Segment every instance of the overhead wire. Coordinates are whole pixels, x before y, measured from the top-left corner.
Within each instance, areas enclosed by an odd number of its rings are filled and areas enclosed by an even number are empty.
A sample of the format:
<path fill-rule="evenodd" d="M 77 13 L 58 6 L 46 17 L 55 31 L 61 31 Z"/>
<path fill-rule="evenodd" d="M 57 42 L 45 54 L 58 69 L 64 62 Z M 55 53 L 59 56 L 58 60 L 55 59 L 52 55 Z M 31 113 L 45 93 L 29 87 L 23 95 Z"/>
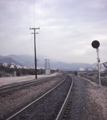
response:
<path fill-rule="evenodd" d="M 38 21 L 40 29 L 39 34 L 41 32 L 42 24 L 41 25 L 42 16 L 42 12 L 43 4 L 44 0 L 42 0 L 41 3 L 40 13 L 39 17 L 39 21 Z M 38 35 L 38 55 L 40 54 L 41 46 L 41 35 Z M 39 57 L 40 56 L 38 56 L 38 57 Z"/>
<path fill-rule="evenodd" d="M 41 26 L 41 20 L 42 16 L 41 18 L 42 14 L 42 11 L 44 0 L 42 0 L 41 4 L 40 13 L 40 19 L 39 26 Z"/>
<path fill-rule="evenodd" d="M 37 21 L 37 17 L 35 20 L 36 14 L 35 16 L 36 12 L 36 9 L 35 0 L 31 1 L 33 2 L 33 18 L 32 16 L 33 19 L 33 23 L 35 28 L 37 26 L 38 27 L 40 27 L 41 30 L 41 20 L 42 16 L 41 18 L 42 14 L 43 1 L 44 2 L 43 0 L 41 1 L 41 5 L 39 6 L 41 6 L 40 10 L 40 14 Z M 31 20 L 30 19 L 29 11 L 28 0 L 26 0 L 27 12 L 28 21 L 29 25 L 29 28 L 33 26 L 31 26 L 31 21 L 32 19 Z M 37 56 L 38 56 L 41 48 L 40 47 L 41 42 L 40 44 L 41 40 L 40 42 L 41 36 L 41 35 L 37 35 L 36 38 L 38 36 L 38 39 L 36 43 L 38 44 L 37 47 L 37 54 L 38 52 Z M 31 47 L 32 45 L 32 41 L 33 43 L 32 39 L 32 35 L 30 31 Z M 38 21 L 38 26 L 37 25 L 35 25 Z M 40 31 L 37 32 L 40 33 Z M 33 49 L 33 48 L 32 47 L 32 49 Z"/>
<path fill-rule="evenodd" d="M 28 1 L 26 0 L 26 6 L 27 10 L 26 8 L 27 12 L 27 14 L 29 26 L 30 29 L 30 20 L 28 7 Z"/>
<path fill-rule="evenodd" d="M 33 0 L 34 5 L 33 6 L 34 11 L 33 9 L 34 12 L 34 28 L 35 26 L 35 0 Z"/>
<path fill-rule="evenodd" d="M 26 0 L 26 6 L 27 10 L 26 8 L 27 12 L 28 24 L 29 28 L 27 29 L 30 29 L 31 26 L 30 22 L 31 24 L 30 20 L 29 11 L 28 7 L 29 9 L 28 4 L 28 0 Z M 29 30 L 29 35 L 30 43 L 30 47 L 33 49 L 30 51 L 34 51 L 33 47 L 32 46 L 33 42 L 32 38 L 31 31 Z"/>

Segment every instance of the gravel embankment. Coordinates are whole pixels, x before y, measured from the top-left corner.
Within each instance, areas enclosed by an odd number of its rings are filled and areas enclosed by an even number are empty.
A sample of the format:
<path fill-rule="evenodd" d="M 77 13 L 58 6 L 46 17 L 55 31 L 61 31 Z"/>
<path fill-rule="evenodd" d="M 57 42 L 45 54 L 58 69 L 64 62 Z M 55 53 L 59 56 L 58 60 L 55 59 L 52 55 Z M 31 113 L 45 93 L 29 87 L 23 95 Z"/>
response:
<path fill-rule="evenodd" d="M 80 76 L 84 78 L 89 79 L 89 80 L 98 84 L 99 84 L 99 77 L 94 75 L 88 76 L 90 75 L 81 74 Z M 107 77 L 101 77 L 101 82 L 102 86 L 106 86 L 107 88 Z"/>
<path fill-rule="evenodd" d="M 30 102 L 37 98 L 38 97 L 46 91 L 54 86 L 59 83 L 59 82 L 62 78 L 60 76 L 59 80 L 58 78 L 51 81 L 45 82 L 41 84 L 40 84 L 37 86 L 31 86 L 27 88 L 22 89 L 12 93 L 13 94 L 8 95 L 4 97 L 0 97 L 0 120 L 3 119 L 3 120 L 18 110 L 19 110 Z M 63 78 L 64 80 L 64 77 Z"/>
<path fill-rule="evenodd" d="M 67 113 L 65 118 L 62 119 L 65 120 L 106 120 L 107 118 L 107 116 L 104 114 L 107 113 L 107 95 L 106 93 L 107 91 L 104 92 L 104 91 L 99 94 L 98 92 L 98 90 L 99 92 L 98 87 L 94 86 L 93 85 L 91 82 L 86 80 L 79 77 L 74 77 L 74 85 L 72 89 L 69 105 L 69 106 L 68 110 L 69 109 L 68 113 Z M 106 97 L 104 97 L 105 93 L 106 95 Z M 103 94 L 103 97 L 101 95 Z M 98 101 L 99 98 L 99 103 Z M 102 98 L 100 98 L 101 96 Z M 102 104 L 104 105 L 101 105 Z"/>
<path fill-rule="evenodd" d="M 61 108 L 63 102 L 69 89 L 71 83 L 71 79 L 68 78 L 63 84 L 53 91 L 43 98 L 43 99 L 32 105 L 32 107 L 30 107 L 26 110 L 28 111 L 25 111 L 17 116 L 18 117 L 12 118 L 15 120 L 55 120 L 56 117 L 58 113 L 60 108 Z"/>
<path fill-rule="evenodd" d="M 94 101 L 94 102 L 100 106 L 101 110 L 102 111 L 99 110 L 100 113 L 101 111 L 103 115 L 105 119 L 106 120 L 107 120 L 107 87 L 102 86 L 102 88 L 100 89 L 98 88 L 98 84 L 97 84 L 93 82 L 90 82 L 92 81 L 85 79 L 91 83 L 88 85 L 88 89 L 90 97 L 90 99 Z"/>

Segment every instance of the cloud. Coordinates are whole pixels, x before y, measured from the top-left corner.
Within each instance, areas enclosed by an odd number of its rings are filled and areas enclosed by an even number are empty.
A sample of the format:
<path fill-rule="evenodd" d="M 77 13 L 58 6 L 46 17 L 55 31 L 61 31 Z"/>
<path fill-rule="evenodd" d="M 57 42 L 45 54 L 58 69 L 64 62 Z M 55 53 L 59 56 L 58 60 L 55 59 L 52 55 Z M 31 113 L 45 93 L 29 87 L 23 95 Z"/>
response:
<path fill-rule="evenodd" d="M 73 50 L 72 53 L 73 56 L 80 56 L 84 55 L 86 51 L 84 50 Z"/>
<path fill-rule="evenodd" d="M 1 0 L 0 3 L 0 17 L 1 15 L 0 22 L 0 54 L 4 55 L 13 54 L 24 54 L 28 54 L 33 55 L 34 53 L 33 46 L 34 48 L 34 38 L 33 34 L 30 34 L 34 31 L 33 30 L 29 30 L 30 27 L 41 27 L 39 28 L 41 29 L 36 31 L 40 33 L 36 35 L 37 47 L 37 54 L 40 54 L 46 56 L 51 59 L 55 59 L 60 61 L 69 62 L 73 61 L 78 62 L 86 62 L 93 63 L 96 55 L 96 51 L 92 52 L 95 50 L 91 47 L 91 42 L 96 39 L 100 41 L 101 44 L 100 49 L 100 55 L 102 59 L 102 61 L 106 61 L 105 53 L 107 42 L 107 37 L 106 33 L 107 29 L 107 5 L 106 0 L 92 0 L 88 1 L 84 0 L 65 0 L 29 0 L 20 0 L 22 1 L 16 0 L 9 0 L 9 3 L 5 0 Z M 29 51 L 26 53 L 27 49 Z"/>

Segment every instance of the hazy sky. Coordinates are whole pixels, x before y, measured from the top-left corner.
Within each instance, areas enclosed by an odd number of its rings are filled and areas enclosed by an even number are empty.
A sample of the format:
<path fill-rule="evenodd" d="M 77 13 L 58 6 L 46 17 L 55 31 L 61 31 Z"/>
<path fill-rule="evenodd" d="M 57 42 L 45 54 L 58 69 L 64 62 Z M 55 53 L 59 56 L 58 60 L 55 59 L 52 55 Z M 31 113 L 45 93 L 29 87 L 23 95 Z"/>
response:
<path fill-rule="evenodd" d="M 37 54 L 45 56 L 47 58 L 70 63 L 70 62 L 85 63 L 93 63 L 97 62 L 97 58 L 96 49 L 92 48 L 91 44 L 93 40 L 99 40 L 100 44 L 100 56 L 101 62 L 106 62 L 107 60 L 107 0 L 0 0 L 0 55 L 7 55 L 14 54 L 19 55 L 23 54 L 34 55 L 34 35 L 32 34 L 33 30 L 29 30 L 29 28 L 36 27 L 40 27 L 40 30 L 36 30 L 39 34 L 36 35 L 37 47 Z"/>

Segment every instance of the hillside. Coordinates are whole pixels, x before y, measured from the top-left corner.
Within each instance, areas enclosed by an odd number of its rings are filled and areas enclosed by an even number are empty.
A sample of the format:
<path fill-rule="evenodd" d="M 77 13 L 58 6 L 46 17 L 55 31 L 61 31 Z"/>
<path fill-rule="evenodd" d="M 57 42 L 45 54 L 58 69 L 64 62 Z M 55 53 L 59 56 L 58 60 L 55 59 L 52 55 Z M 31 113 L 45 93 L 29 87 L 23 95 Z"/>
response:
<path fill-rule="evenodd" d="M 5 62 L 9 64 L 14 63 L 17 65 L 22 65 L 11 58 L 1 58 L 0 60 L 0 64 L 1 63 Z"/>
<path fill-rule="evenodd" d="M 10 55 L 6 56 L 0 56 L 1 63 L 2 62 L 7 62 L 9 64 L 12 62 L 16 64 L 17 64 L 21 65 L 20 64 L 25 66 L 32 67 L 34 66 L 34 57 L 29 55 Z M 81 67 L 86 69 L 87 68 L 92 68 L 92 65 L 87 63 L 66 63 L 58 61 L 57 61 L 50 59 L 50 66 L 51 70 L 52 68 L 64 70 L 77 70 Z M 39 56 L 41 55 L 37 56 L 38 61 L 37 62 L 37 66 L 39 67 L 43 67 L 44 69 L 45 63 L 45 57 L 43 56 Z"/>

